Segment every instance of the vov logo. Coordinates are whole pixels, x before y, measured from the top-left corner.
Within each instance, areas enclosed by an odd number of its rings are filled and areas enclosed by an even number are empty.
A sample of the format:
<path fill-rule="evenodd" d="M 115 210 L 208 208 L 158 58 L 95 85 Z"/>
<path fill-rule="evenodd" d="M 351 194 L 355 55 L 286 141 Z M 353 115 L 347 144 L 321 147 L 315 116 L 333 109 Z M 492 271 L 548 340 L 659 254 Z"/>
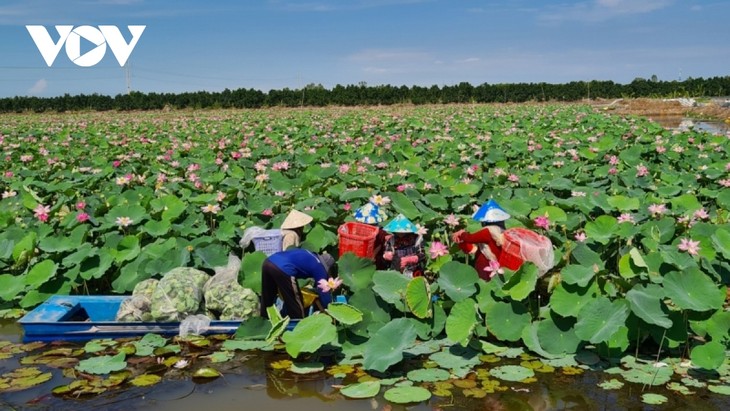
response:
<path fill-rule="evenodd" d="M 45 27 L 41 25 L 25 25 L 47 65 L 51 67 L 61 49 L 65 45 L 66 54 L 71 61 L 78 66 L 85 67 L 92 67 L 101 61 L 106 54 L 107 44 L 116 58 L 120 66 L 124 66 L 146 27 L 142 25 L 131 25 L 127 27 L 132 36 L 131 42 L 127 43 L 118 27 L 111 25 L 100 25 L 96 27 L 85 25 L 75 27 L 71 25 L 56 25 L 55 28 L 59 36 L 58 42 L 54 42 Z M 82 38 L 96 46 L 82 55 L 81 50 L 81 42 Z"/>

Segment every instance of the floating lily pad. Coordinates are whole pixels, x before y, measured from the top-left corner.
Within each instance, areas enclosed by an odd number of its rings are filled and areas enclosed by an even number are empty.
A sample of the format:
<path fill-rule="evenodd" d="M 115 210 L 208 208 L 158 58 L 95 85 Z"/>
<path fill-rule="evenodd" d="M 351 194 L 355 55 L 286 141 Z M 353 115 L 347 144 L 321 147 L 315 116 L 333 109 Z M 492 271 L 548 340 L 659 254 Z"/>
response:
<path fill-rule="evenodd" d="M 79 371 L 92 374 L 107 374 L 114 371 L 118 371 L 124 369 L 127 364 L 125 360 L 126 355 L 124 353 L 120 353 L 114 356 L 105 355 L 105 356 L 94 357 L 80 361 L 75 368 Z"/>
<path fill-rule="evenodd" d="M 384 398 L 389 401 L 395 403 L 400 404 L 415 403 L 425 401 L 431 398 L 431 394 L 427 389 L 420 387 L 396 387 L 388 389 L 384 393 Z"/>
<path fill-rule="evenodd" d="M 223 375 L 219 371 L 214 368 L 210 367 L 203 367 L 193 372 L 193 378 L 210 379 L 217 378 Z"/>
<path fill-rule="evenodd" d="M 262 340 L 238 340 L 235 339 L 231 340 L 223 341 L 222 348 L 228 350 L 238 350 L 245 351 L 261 349 L 270 345 L 270 343 L 266 341 Z"/>
<path fill-rule="evenodd" d="M 407 378 L 412 381 L 419 382 L 426 382 L 445 381 L 450 378 L 450 373 L 445 370 L 437 368 L 431 368 L 429 369 L 420 369 L 409 371 L 407 375 Z"/>
<path fill-rule="evenodd" d="M 644 403 L 652 405 L 658 405 L 666 403 L 668 401 L 667 397 L 663 396 L 664 395 L 649 393 L 644 393 L 646 394 L 642 394 L 641 398 Z"/>
<path fill-rule="evenodd" d="M 490 371 L 490 375 L 503 380 L 508 381 L 521 381 L 525 379 L 530 377 L 534 377 L 534 371 L 528 368 L 522 366 L 508 365 L 492 368 Z"/>
<path fill-rule="evenodd" d="M 714 393 L 725 395 L 729 395 L 730 397 L 730 385 L 708 385 L 708 390 Z"/>
<path fill-rule="evenodd" d="M 52 372 L 43 373 L 38 367 L 29 367 L 27 368 L 19 368 L 0 376 L 0 392 L 12 392 L 24 390 L 42 384 L 52 379 Z"/>
<path fill-rule="evenodd" d="M 381 386 L 380 382 L 376 380 L 370 381 L 356 383 L 348 385 L 340 389 L 340 393 L 349 398 L 357 399 L 366 398 L 370 398 L 376 396 L 380 392 Z"/>
<path fill-rule="evenodd" d="M 162 380 L 161 376 L 154 374 L 142 374 L 132 379 L 130 382 L 133 386 L 141 387 L 154 385 L 158 383 Z"/>
<path fill-rule="evenodd" d="M 622 388 L 624 385 L 624 383 L 616 379 L 610 379 L 612 380 L 605 381 L 598 384 L 597 385 L 602 388 L 606 390 L 614 390 Z"/>
<path fill-rule="evenodd" d="M 294 362 L 290 368 L 290 371 L 296 374 L 312 374 L 320 372 L 324 370 L 324 364 L 317 362 L 306 362 L 300 363 Z"/>

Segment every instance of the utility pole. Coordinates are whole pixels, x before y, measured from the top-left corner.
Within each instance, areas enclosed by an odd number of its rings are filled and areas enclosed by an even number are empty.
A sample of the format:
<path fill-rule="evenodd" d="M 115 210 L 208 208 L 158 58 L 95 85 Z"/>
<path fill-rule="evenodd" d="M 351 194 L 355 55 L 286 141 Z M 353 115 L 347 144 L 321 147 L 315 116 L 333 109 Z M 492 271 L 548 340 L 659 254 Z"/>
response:
<path fill-rule="evenodd" d="M 126 94 L 129 95 L 131 91 L 131 64 L 129 61 L 124 66 L 125 70 L 126 90 Z"/>

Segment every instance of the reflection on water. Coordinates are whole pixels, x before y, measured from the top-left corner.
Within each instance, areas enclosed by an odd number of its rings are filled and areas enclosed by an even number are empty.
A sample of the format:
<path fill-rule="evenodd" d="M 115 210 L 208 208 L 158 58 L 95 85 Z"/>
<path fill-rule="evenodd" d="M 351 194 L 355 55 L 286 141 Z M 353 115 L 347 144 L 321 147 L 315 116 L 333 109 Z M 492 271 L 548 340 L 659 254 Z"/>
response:
<path fill-rule="evenodd" d="M 686 130 L 703 131 L 719 135 L 730 135 L 730 124 L 720 121 L 699 120 L 678 116 L 653 116 L 649 119 L 663 127 L 671 130 L 688 131 Z"/>

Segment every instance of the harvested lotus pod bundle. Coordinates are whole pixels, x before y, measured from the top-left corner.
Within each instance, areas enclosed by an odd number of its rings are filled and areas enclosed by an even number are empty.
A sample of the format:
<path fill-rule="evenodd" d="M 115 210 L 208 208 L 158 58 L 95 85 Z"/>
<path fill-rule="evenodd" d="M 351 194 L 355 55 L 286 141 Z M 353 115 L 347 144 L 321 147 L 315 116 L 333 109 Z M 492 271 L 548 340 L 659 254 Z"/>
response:
<path fill-rule="evenodd" d="M 204 272 L 193 268 L 185 267 L 180 267 L 172 270 L 163 276 L 155 290 L 152 297 L 152 317 L 157 321 L 180 321 L 190 315 L 201 312 L 201 306 L 203 294 L 203 287 L 210 276 Z"/>
<path fill-rule="evenodd" d="M 153 320 L 151 313 L 151 306 L 152 296 L 158 284 L 158 280 L 154 279 L 148 279 L 137 284 L 134 289 L 132 296 L 126 299 L 122 302 L 115 318 L 118 321 L 128 322 L 149 321 Z"/>

